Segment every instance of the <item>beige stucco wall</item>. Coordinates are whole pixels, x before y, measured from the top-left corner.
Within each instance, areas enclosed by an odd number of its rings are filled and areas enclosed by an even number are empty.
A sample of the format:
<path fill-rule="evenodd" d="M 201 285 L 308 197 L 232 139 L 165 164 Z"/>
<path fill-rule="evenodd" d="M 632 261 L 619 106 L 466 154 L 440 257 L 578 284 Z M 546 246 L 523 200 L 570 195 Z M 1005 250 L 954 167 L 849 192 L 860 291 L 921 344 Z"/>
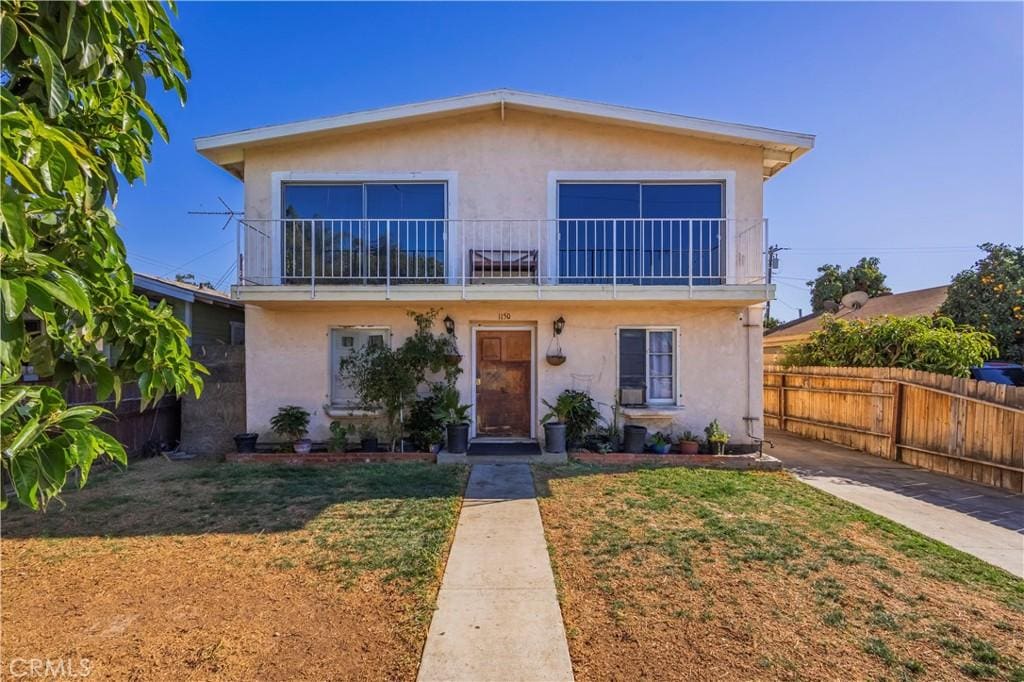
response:
<path fill-rule="evenodd" d="M 457 197 L 448 217 L 462 219 L 545 219 L 549 217 L 548 175 L 552 171 L 649 171 L 664 172 L 727 171 L 734 173 L 732 217 L 736 219 L 738 233 L 728 273 L 745 282 L 762 275 L 762 242 L 758 220 L 762 215 L 762 149 L 755 147 L 531 112 L 509 108 L 503 122 L 498 111 L 477 112 L 438 120 L 345 133 L 337 133 L 245 149 L 245 207 L 247 219 L 272 219 L 272 174 L 278 172 L 333 173 L 398 173 L 421 171 L 454 173 Z"/>
<path fill-rule="evenodd" d="M 729 308 L 609 302 L 588 304 L 569 304 L 539 301 L 531 303 L 495 303 L 461 302 L 446 306 L 441 314 L 454 318 L 465 370 L 459 380 L 459 390 L 467 403 L 471 394 L 471 327 L 505 324 L 535 327 L 537 419 L 543 414 L 541 399 L 553 400 L 565 387 L 586 390 L 600 402 L 611 405 L 617 388 L 616 326 L 675 326 L 679 327 L 678 382 L 680 407 L 667 422 L 645 422 L 651 430 L 670 428 L 678 434 L 684 427 L 700 432 L 710 420 L 717 417 L 736 442 L 749 442 L 744 416 L 762 416 L 762 363 L 759 326 L 744 327 L 748 319 L 759 322 L 760 308 Z M 336 326 L 369 325 L 391 327 L 393 344 L 399 344 L 413 329 L 406 304 L 283 303 L 274 308 L 247 306 L 246 380 L 248 429 L 276 441 L 269 431 L 269 420 L 281 405 L 296 404 L 312 411 L 311 438 L 326 439 L 330 420 L 323 411 L 329 399 L 330 371 L 328 349 L 329 328 Z M 567 322 L 560 342 L 568 359 L 562 366 L 552 367 L 543 360 L 551 338 L 551 322 L 561 315 Z M 754 435 L 761 435 L 761 421 L 751 422 Z"/>

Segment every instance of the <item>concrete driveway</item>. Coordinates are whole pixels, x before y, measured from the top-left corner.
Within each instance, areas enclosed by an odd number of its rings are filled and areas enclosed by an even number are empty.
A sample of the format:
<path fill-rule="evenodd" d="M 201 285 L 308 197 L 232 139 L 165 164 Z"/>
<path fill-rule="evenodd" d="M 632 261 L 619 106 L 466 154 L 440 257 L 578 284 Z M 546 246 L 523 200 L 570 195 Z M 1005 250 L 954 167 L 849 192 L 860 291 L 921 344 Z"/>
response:
<path fill-rule="evenodd" d="M 781 460 L 784 466 L 806 483 L 863 507 L 1024 578 L 1024 496 L 962 481 L 825 442 L 799 438 L 779 431 L 769 430 L 765 435 L 776 447 L 765 451 Z"/>

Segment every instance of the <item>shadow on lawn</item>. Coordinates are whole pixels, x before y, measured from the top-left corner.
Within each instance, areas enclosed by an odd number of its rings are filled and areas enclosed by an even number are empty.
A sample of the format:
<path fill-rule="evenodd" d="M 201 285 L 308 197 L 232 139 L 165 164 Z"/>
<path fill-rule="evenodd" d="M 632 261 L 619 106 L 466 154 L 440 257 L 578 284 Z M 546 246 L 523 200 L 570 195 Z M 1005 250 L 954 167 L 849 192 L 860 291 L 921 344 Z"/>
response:
<path fill-rule="evenodd" d="M 14 504 L 1 515 L 4 538 L 112 537 L 279 532 L 301 529 L 319 516 L 370 517 L 398 523 L 408 516 L 427 517 L 462 494 L 465 479 L 463 467 L 415 463 L 362 464 L 331 467 L 309 467 L 169 461 L 159 458 L 132 463 L 126 470 L 110 467 L 95 471 L 82 491 L 71 486 L 41 514 Z"/>

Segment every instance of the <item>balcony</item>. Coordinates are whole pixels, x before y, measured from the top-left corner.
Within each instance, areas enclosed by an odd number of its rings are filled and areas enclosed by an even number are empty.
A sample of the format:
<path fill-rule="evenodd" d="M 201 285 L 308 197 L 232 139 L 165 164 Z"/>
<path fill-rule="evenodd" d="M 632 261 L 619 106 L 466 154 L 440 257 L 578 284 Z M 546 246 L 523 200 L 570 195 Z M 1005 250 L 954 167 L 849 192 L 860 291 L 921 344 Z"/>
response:
<path fill-rule="evenodd" d="M 699 218 L 515 220 L 401 219 L 319 219 L 239 220 L 237 234 L 239 261 L 236 296 L 244 301 L 331 300 L 580 300 L 593 299 L 726 301 L 752 303 L 769 299 L 772 288 L 763 280 L 767 221 Z"/>

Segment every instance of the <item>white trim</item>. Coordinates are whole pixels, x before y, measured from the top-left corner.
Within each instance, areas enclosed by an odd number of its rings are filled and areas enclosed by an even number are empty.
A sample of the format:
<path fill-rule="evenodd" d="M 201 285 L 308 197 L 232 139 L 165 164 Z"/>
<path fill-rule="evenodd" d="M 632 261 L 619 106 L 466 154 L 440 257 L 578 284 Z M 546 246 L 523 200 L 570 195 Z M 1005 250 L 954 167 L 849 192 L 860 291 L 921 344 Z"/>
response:
<path fill-rule="evenodd" d="M 727 285 L 737 284 L 735 273 L 738 265 L 735 261 L 735 216 L 736 170 L 658 171 L 620 171 L 549 171 L 547 179 L 548 200 L 547 211 L 549 230 L 554 231 L 554 235 L 549 234 L 547 259 L 549 264 L 558 262 L 557 225 L 558 217 L 558 183 L 563 182 L 694 182 L 721 182 L 724 186 L 724 218 L 726 222 L 726 232 L 723 246 L 726 269 L 725 276 Z M 550 277 L 546 283 L 554 284 Z"/>
<path fill-rule="evenodd" d="M 470 437 L 475 439 L 477 419 L 476 410 L 477 360 L 476 356 L 477 342 L 476 337 L 477 331 L 530 331 L 531 360 L 530 379 L 530 424 L 529 439 L 537 439 L 537 423 L 538 381 L 537 372 L 536 325 L 511 322 L 507 325 L 493 324 L 470 324 L 471 345 L 470 350 L 470 400 L 471 408 Z"/>
<path fill-rule="evenodd" d="M 504 89 L 498 89 L 473 94 L 364 111 L 194 138 L 195 149 L 216 162 L 215 150 L 272 141 L 297 136 L 398 121 L 405 119 L 435 117 L 462 111 L 517 108 L 563 114 L 715 139 L 723 139 L 761 146 L 772 145 L 791 153 L 791 160 L 814 147 L 814 135 L 628 107 Z"/>
<path fill-rule="evenodd" d="M 382 331 L 386 332 L 386 343 L 389 348 L 393 346 L 393 339 L 394 335 L 390 326 L 370 324 L 372 325 L 329 325 L 327 331 L 327 371 L 326 375 L 327 381 L 325 401 L 328 408 L 335 411 L 358 412 L 364 412 L 368 414 L 378 414 L 374 412 L 340 405 L 333 404 L 333 373 L 337 370 L 333 365 L 333 332 L 339 330 Z"/>
<path fill-rule="evenodd" d="M 443 182 L 446 186 L 446 219 L 449 230 L 446 258 L 454 258 L 453 263 L 459 263 L 459 255 L 456 247 L 458 243 L 458 171 L 418 171 L 396 172 L 362 171 L 333 172 L 313 171 L 272 171 L 271 176 L 271 235 L 273 252 L 271 259 L 271 279 L 274 284 L 281 284 L 281 260 L 279 251 L 281 243 L 280 229 L 282 193 L 283 185 L 290 182 L 329 183 L 432 182 Z M 448 284 L 456 284 L 458 273 L 453 272 L 448 279 Z"/>
<path fill-rule="evenodd" d="M 191 303 L 195 300 L 195 294 L 191 291 L 175 285 L 152 278 L 142 273 L 134 273 L 134 287 L 150 293 Z"/>
<path fill-rule="evenodd" d="M 614 379 L 614 400 L 618 399 L 620 387 L 620 332 L 624 329 L 643 329 L 648 334 L 645 343 L 645 395 L 649 394 L 649 362 L 647 356 L 649 349 L 649 332 L 654 331 L 669 331 L 674 333 L 673 360 L 673 393 L 674 397 L 671 402 L 661 401 L 654 402 L 648 397 L 645 405 L 656 409 L 679 408 L 683 406 L 683 397 L 681 383 L 681 330 L 679 326 L 667 325 L 659 325 L 628 324 L 615 326 L 614 343 L 615 372 Z"/>

